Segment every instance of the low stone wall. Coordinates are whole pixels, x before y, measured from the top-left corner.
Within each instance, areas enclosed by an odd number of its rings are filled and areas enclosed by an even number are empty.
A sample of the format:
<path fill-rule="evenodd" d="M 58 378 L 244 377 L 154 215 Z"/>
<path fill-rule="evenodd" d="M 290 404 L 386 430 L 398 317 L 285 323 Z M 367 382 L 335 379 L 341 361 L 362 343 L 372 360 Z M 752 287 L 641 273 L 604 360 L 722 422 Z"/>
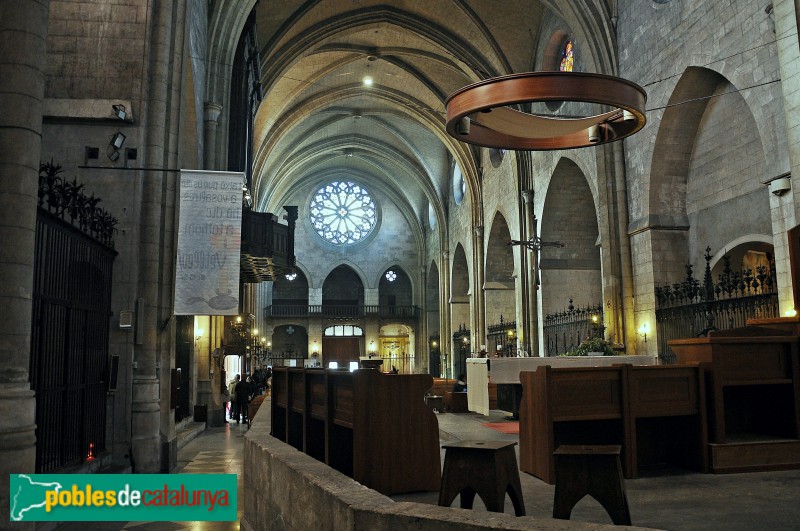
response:
<path fill-rule="evenodd" d="M 244 485 L 242 493 L 244 510 L 240 524 L 242 529 L 256 531 L 289 530 L 306 531 L 315 530 L 426 531 L 471 531 L 497 529 L 510 530 L 611 529 L 615 526 L 530 517 L 516 517 L 512 515 L 408 502 L 397 502 L 359 483 L 269 435 L 270 427 L 269 401 L 265 401 L 246 436 L 244 444 Z"/>

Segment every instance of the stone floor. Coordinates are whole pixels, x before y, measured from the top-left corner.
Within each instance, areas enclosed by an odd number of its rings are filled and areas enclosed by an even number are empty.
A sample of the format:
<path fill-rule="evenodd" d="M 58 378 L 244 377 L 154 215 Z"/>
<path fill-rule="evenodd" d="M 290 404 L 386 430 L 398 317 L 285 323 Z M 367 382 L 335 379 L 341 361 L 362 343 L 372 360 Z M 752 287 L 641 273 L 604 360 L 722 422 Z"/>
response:
<path fill-rule="evenodd" d="M 641 478 L 624 480 L 633 525 L 668 530 L 749 530 L 757 529 L 782 530 L 800 530 L 800 470 L 741 474 L 703 474 L 677 469 L 664 468 L 643 473 Z M 442 443 L 454 440 L 499 440 L 518 441 L 518 436 L 505 434 L 486 427 L 482 423 L 504 421 L 505 412 L 491 411 L 489 417 L 474 413 L 438 415 Z M 542 517 L 551 517 L 555 488 L 526 473 L 519 472 L 527 515 Z M 612 523 L 604 509 L 593 498 L 585 497 L 573 510 L 570 520 L 608 524 Z M 438 500 L 438 492 L 393 496 L 396 501 L 412 501 L 435 504 Z M 506 497 L 505 513 L 515 514 L 510 500 Z M 474 510 L 486 510 L 477 496 Z M 452 506 L 458 507 L 459 502 L 457 497 Z"/>
<path fill-rule="evenodd" d="M 762 473 L 717 475 L 692 473 L 680 470 L 659 470 L 657 474 L 625 482 L 633 525 L 668 530 L 740 530 L 767 529 L 771 531 L 800 529 L 800 470 Z M 248 428 L 246 424 L 229 424 L 224 427 L 207 429 L 179 451 L 177 473 L 240 473 L 239 485 L 241 490 L 243 437 Z M 504 413 L 494 410 L 488 418 L 475 413 L 438 415 L 442 443 L 458 440 L 518 440 L 518 436 L 505 434 L 483 426 L 483 422 L 502 422 Z M 73 531 L 132 529 L 145 531 L 156 530 L 239 530 L 239 522 L 117 522 L 113 523 L 63 523 L 58 529 Z M 543 517 L 551 517 L 554 488 L 527 474 L 520 473 L 527 515 Z M 595 500 L 587 497 L 577 504 L 572 514 L 572 520 L 596 523 L 611 524 L 611 520 Z M 433 492 L 394 496 L 395 500 L 437 504 L 438 493 Z M 513 515 L 513 508 L 508 498 L 504 511 Z M 485 510 L 479 499 L 475 499 L 476 510 Z M 241 495 L 237 513 L 242 514 Z M 457 498 L 452 506 L 459 507 Z"/>

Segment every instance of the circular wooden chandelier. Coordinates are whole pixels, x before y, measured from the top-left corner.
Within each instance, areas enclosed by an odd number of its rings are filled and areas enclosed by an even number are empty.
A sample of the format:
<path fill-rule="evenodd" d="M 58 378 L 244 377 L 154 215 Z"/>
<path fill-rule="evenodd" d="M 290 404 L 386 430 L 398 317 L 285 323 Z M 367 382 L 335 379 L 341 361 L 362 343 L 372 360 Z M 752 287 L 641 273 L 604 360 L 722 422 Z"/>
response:
<path fill-rule="evenodd" d="M 468 143 L 485 147 L 524 150 L 550 150 L 589 147 L 619 140 L 637 132 L 644 127 L 646 120 L 644 113 L 647 96 L 643 88 L 625 79 L 601 74 L 577 72 L 530 72 L 491 78 L 465 87 L 450 95 L 445 102 L 447 111 L 446 130 L 454 138 Z M 610 106 L 611 110 L 597 115 L 573 118 L 561 118 L 523 112 L 507 107 L 511 105 L 540 102 L 559 102 L 563 101 L 583 102 Z"/>

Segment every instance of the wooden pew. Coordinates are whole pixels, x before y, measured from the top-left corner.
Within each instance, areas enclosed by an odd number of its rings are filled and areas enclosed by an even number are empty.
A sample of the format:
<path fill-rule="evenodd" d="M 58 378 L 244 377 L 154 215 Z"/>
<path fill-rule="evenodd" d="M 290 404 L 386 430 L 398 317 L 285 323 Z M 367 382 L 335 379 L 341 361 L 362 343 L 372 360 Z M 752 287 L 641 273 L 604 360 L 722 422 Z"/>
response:
<path fill-rule="evenodd" d="M 520 469 L 549 483 L 555 479 L 553 452 L 561 445 L 620 445 L 624 476 L 628 478 L 638 477 L 641 465 L 669 463 L 701 471 L 708 470 L 705 392 L 702 366 L 695 363 L 686 365 L 658 366 L 635 366 L 628 364 L 604 367 L 560 368 L 542 365 L 535 372 L 525 371 L 520 373 L 523 393 L 520 411 Z"/>
<path fill-rule="evenodd" d="M 800 373 L 798 357 L 798 337 L 789 330 L 781 330 L 758 326 L 750 326 L 736 329 L 710 332 L 709 337 L 675 340 L 668 342 L 680 362 L 699 361 L 706 365 L 706 392 L 708 397 L 710 464 L 711 470 L 717 473 L 800 468 Z"/>
<path fill-rule="evenodd" d="M 687 365 L 641 366 L 624 365 L 625 382 L 629 402 L 626 426 L 627 447 L 630 451 L 625 454 L 624 468 L 627 472 L 627 477 L 638 477 L 641 465 L 668 463 L 703 472 L 708 472 L 707 429 L 704 372 L 701 366 L 696 363 Z"/>
<path fill-rule="evenodd" d="M 406 492 L 439 490 L 441 474 L 438 422 L 434 414 L 425 404 L 423 398 L 432 385 L 432 377 L 428 375 L 398 375 L 384 374 L 372 369 L 362 369 L 352 372 L 339 370 L 275 368 L 273 374 L 272 435 L 369 487 L 386 495 Z"/>
<path fill-rule="evenodd" d="M 520 409 L 520 469 L 537 477 L 552 485 L 555 479 L 553 452 L 561 445 L 621 445 L 624 463 L 628 452 L 629 439 L 625 435 L 628 402 L 623 384 L 623 370 L 621 366 L 605 367 L 557 368 L 548 365 L 538 367 L 535 372 L 526 371 L 520 372 L 523 394 Z"/>

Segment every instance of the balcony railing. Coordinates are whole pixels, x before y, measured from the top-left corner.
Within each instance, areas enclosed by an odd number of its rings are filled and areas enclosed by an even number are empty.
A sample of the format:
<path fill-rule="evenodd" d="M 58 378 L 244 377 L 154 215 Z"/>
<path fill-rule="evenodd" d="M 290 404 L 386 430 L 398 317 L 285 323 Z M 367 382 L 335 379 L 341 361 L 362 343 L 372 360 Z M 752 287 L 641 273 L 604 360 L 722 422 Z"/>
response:
<path fill-rule="evenodd" d="M 312 317 L 335 318 L 360 318 L 371 316 L 384 318 L 418 319 L 421 314 L 421 310 L 418 306 L 406 305 L 326 305 L 273 305 L 265 307 L 265 316 L 272 317 Z"/>

